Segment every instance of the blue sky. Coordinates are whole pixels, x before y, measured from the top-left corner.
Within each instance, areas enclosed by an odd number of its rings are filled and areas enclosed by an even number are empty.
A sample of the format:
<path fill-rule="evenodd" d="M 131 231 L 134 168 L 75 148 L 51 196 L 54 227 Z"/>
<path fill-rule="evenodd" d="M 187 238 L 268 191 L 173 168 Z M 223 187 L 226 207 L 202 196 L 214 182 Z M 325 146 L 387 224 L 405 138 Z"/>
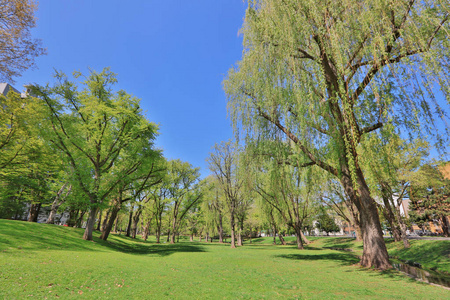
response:
<path fill-rule="evenodd" d="M 36 59 L 37 69 L 26 71 L 22 77 L 16 78 L 15 87 L 22 91 L 23 84 L 53 82 L 54 68 L 70 75 L 75 69 L 87 74 L 88 68 L 100 71 L 106 66 L 119 75 L 117 89 L 123 89 L 139 98 L 149 120 L 160 124 L 160 135 L 157 140 L 157 145 L 164 150 L 164 155 L 170 159 L 178 158 L 200 168 L 203 176 L 209 173 L 205 160 L 214 144 L 232 138 L 233 134 L 226 110 L 226 99 L 221 83 L 227 72 L 242 56 L 242 36 L 237 34 L 242 25 L 246 4 L 241 0 L 136 0 L 132 1 L 104 0 L 68 0 L 62 1 L 40 0 L 37 14 L 37 26 L 33 31 L 33 36 L 41 39 L 49 54 Z"/>

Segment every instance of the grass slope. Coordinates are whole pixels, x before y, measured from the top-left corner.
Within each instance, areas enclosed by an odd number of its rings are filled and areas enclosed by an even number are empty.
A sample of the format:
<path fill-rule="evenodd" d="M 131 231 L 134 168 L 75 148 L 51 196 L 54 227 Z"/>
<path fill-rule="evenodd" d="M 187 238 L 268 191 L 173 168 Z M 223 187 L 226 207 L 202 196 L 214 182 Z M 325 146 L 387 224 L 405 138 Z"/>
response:
<path fill-rule="evenodd" d="M 253 244 L 230 250 L 229 245 L 183 242 L 173 245 L 164 244 L 160 245 L 113 235 L 107 243 L 99 240 L 85 241 L 81 239 L 83 230 L 50 225 L 4 220 L 0 220 L 0 299 L 48 298 L 77 299 L 219 299 L 285 299 L 334 299 L 338 298 L 359 299 L 363 298 L 378 299 L 446 299 L 450 292 L 442 288 L 420 283 L 392 271 L 382 273 L 353 266 L 358 260 L 351 254 L 317 247 L 313 244 L 308 250 L 299 251 L 293 246 L 280 246 L 264 245 L 262 241 L 255 240 Z"/>

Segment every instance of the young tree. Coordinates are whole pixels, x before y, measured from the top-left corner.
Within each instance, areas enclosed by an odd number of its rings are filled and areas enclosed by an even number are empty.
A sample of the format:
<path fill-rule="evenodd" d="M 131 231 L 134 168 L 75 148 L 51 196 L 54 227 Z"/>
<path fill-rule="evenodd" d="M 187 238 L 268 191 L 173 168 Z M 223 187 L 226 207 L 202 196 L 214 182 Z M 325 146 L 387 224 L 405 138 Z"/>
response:
<path fill-rule="evenodd" d="M 262 142 L 280 132 L 291 140 L 296 150 L 288 158 L 299 166 L 315 165 L 335 176 L 359 211 L 364 245 L 363 255 L 360 262 L 362 266 L 386 269 L 391 267 L 383 237 L 376 203 L 372 197 L 360 162 L 378 154 L 374 153 L 361 157 L 359 147 L 370 133 L 376 130 L 389 132 L 401 127 L 413 131 L 422 126 L 431 134 L 435 133 L 433 109 L 442 117 L 442 110 L 431 99 L 435 99 L 432 87 L 436 81 L 447 98 L 450 92 L 447 82 L 449 74 L 448 62 L 450 57 L 449 20 L 450 2 L 437 0 L 409 1 L 375 0 L 365 1 L 341 0 L 337 1 L 263 0 L 250 0 L 243 28 L 245 52 L 237 67 L 231 70 L 224 85 L 229 98 L 229 109 L 236 129 L 241 125 L 247 134 Z M 392 85 L 392 77 L 396 80 L 397 92 L 394 97 L 389 89 Z"/>
<path fill-rule="evenodd" d="M 326 210 L 322 207 L 319 211 L 319 214 L 317 215 L 316 226 L 320 231 L 326 232 L 327 236 L 328 236 L 330 232 L 335 232 L 339 231 L 339 227 L 336 223 L 334 219 L 328 214 Z"/>
<path fill-rule="evenodd" d="M 22 72 L 34 66 L 34 59 L 39 56 L 45 54 L 45 50 L 41 46 L 41 41 L 37 39 L 32 38 L 30 31 L 35 25 L 35 21 L 34 14 L 37 8 L 36 2 L 32 0 L 0 0 L 0 40 L 2 41 L 0 44 L 0 80 L 5 81 L 14 82 L 12 77 L 20 76 Z"/>
<path fill-rule="evenodd" d="M 65 155 L 72 168 L 79 186 L 89 201 L 90 211 L 83 239 L 91 240 L 95 220 L 98 210 L 104 203 L 109 194 L 126 178 L 130 176 L 142 167 L 143 163 L 152 153 L 153 142 L 157 133 L 157 125 L 146 120 L 139 105 L 140 100 L 128 94 L 124 91 L 114 92 L 113 85 L 117 82 L 115 74 L 105 69 L 100 73 L 93 71 L 85 78 L 83 91 L 78 91 L 76 84 L 72 82 L 63 74 L 57 72 L 56 77 L 59 82 L 53 87 L 31 86 L 32 94 L 40 98 L 46 104 L 52 133 L 50 140 L 55 147 Z M 75 77 L 80 77 L 81 73 L 74 73 Z"/>

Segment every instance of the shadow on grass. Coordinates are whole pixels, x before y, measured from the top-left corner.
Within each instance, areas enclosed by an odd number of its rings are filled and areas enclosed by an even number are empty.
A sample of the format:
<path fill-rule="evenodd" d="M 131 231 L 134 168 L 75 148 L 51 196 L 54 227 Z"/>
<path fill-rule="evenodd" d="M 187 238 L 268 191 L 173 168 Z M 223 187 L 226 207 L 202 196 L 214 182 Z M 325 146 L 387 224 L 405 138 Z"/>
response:
<path fill-rule="evenodd" d="M 84 229 L 66 227 L 54 225 L 33 223 L 18 221 L 4 220 L 0 220 L 0 250 L 12 254 L 21 255 L 21 251 L 49 251 L 53 250 L 74 251 L 116 251 L 124 253 L 142 255 L 152 255 L 167 256 L 177 252 L 205 252 L 203 247 L 182 242 L 178 244 L 157 244 L 123 236 L 111 235 L 107 242 L 99 239 L 100 232 L 94 232 L 94 237 L 93 241 L 87 241 L 82 239 Z"/>
<path fill-rule="evenodd" d="M 276 255 L 276 257 L 293 260 L 306 260 L 311 261 L 326 260 L 339 262 L 342 265 L 351 265 L 357 263 L 358 263 L 359 259 L 351 255 L 347 254 L 336 253 L 316 254 L 318 255 L 303 254 L 299 253 L 299 254 Z"/>
<path fill-rule="evenodd" d="M 112 241 L 98 241 L 106 247 L 119 252 L 136 255 L 152 255 L 167 256 L 175 253 L 184 252 L 206 252 L 202 246 L 190 243 L 182 242 L 174 244 L 162 244 L 150 243 L 142 241 L 137 241 L 130 238 L 124 237 L 117 237 Z"/>

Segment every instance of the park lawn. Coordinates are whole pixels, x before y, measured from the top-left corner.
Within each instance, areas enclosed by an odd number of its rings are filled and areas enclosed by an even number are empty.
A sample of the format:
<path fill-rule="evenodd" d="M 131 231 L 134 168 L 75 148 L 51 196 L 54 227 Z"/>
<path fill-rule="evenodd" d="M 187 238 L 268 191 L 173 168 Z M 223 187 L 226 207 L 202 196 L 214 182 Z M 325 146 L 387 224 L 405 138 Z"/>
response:
<path fill-rule="evenodd" d="M 306 250 L 299 251 L 293 246 L 276 246 L 253 243 L 232 250 L 228 245 L 184 241 L 174 245 L 164 244 L 160 245 L 115 235 L 106 243 L 96 238 L 92 241 L 81 240 L 83 230 L 59 226 L 4 220 L 0 220 L 0 299 L 48 298 L 111 299 L 155 299 L 159 298 L 182 299 L 252 299 L 334 299 L 338 298 L 371 299 L 447 299 L 449 290 L 415 281 L 394 271 L 385 272 L 363 269 L 353 265 L 358 261 L 352 254 L 311 246 Z"/>

